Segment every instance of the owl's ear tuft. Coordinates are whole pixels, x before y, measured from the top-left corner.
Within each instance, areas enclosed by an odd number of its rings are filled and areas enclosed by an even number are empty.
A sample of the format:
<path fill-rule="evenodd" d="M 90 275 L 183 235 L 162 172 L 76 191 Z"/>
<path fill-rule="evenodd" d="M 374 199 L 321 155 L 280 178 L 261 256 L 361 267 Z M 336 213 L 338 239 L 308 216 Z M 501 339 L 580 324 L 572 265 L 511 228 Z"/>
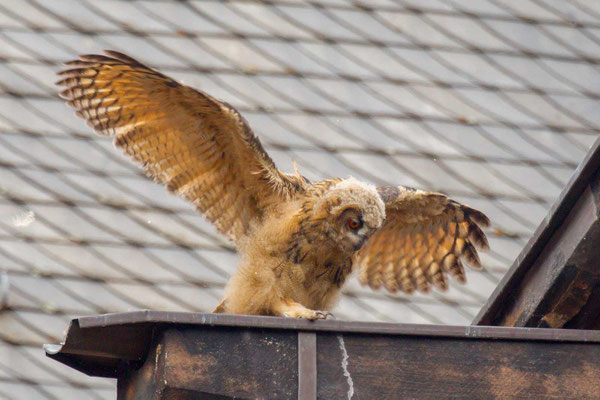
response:
<path fill-rule="evenodd" d="M 340 206 L 342 202 L 342 198 L 339 194 L 334 192 L 329 192 L 331 193 L 327 193 L 318 200 L 314 207 L 313 211 L 316 218 L 325 218 L 333 213 Z"/>

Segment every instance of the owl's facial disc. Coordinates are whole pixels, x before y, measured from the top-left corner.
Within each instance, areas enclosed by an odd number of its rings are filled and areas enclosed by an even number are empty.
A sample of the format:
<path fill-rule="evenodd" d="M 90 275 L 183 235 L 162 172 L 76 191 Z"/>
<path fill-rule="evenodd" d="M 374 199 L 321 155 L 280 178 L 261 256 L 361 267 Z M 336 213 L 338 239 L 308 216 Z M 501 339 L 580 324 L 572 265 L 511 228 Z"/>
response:
<path fill-rule="evenodd" d="M 341 233 L 342 247 L 349 251 L 358 251 L 375 230 L 364 223 L 362 214 L 357 209 L 347 209 L 342 214 L 339 220 Z"/>
<path fill-rule="evenodd" d="M 361 248 L 372 233 L 372 229 L 365 225 L 361 221 L 359 225 L 361 226 L 356 229 L 350 229 L 346 236 L 353 246 L 353 250 L 357 252 Z M 349 226 L 351 224 L 355 225 L 355 223 L 349 222 Z"/>
<path fill-rule="evenodd" d="M 359 250 L 373 233 L 382 226 L 385 216 L 385 206 L 375 187 L 358 181 L 352 177 L 341 181 L 323 195 L 320 201 L 321 206 L 315 208 L 319 211 L 326 210 L 329 214 L 331 223 L 326 231 L 328 235 L 344 252 L 354 252 Z"/>

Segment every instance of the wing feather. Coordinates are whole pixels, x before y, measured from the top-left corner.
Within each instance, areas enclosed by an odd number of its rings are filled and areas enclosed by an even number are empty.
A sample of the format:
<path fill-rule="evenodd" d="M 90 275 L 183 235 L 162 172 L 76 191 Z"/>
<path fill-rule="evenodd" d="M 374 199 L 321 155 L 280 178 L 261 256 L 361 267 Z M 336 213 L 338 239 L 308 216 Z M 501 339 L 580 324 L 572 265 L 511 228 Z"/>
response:
<path fill-rule="evenodd" d="M 192 202 L 218 229 L 236 242 L 246 234 L 252 222 L 262 218 L 264 208 L 291 197 L 305 189 L 307 182 L 300 176 L 290 176 L 279 171 L 239 112 L 226 103 L 220 102 L 206 94 L 181 84 L 126 55 L 112 51 L 106 51 L 106 55 L 84 55 L 66 64 L 71 68 L 59 73 L 62 78 L 57 84 L 66 87 L 60 94 L 82 119 L 100 135 L 114 136 L 114 144 L 132 159 L 142 165 L 146 174 L 157 182 L 165 184 L 168 190 Z"/>
<path fill-rule="evenodd" d="M 411 294 L 415 289 L 426 293 L 433 286 L 443 290 L 448 289 L 448 274 L 461 283 L 465 283 L 465 274 L 462 260 L 476 270 L 482 267 L 476 248 L 485 249 L 489 247 L 485 234 L 481 228 L 489 226 L 489 220 L 483 213 L 454 201 L 439 193 L 428 192 L 402 187 L 379 187 L 378 191 L 386 206 L 386 219 L 383 225 L 367 242 L 356 256 L 356 262 L 359 266 L 359 280 L 376 290 L 383 286 L 390 292 L 403 291 Z"/>

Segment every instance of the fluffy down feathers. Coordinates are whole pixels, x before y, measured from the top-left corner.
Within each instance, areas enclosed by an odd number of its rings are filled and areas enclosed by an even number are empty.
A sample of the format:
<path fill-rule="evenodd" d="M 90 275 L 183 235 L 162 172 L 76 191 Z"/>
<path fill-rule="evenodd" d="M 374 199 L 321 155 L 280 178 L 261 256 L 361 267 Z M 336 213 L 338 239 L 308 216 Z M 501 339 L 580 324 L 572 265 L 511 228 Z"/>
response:
<path fill-rule="evenodd" d="M 385 206 L 374 185 L 366 184 L 351 177 L 333 185 L 322 197 L 319 197 L 317 202 L 314 207 L 318 209 L 323 209 L 334 215 L 338 215 L 343 207 L 353 207 L 360 208 L 363 213 L 365 223 L 370 226 L 378 227 L 380 221 L 385 219 Z M 330 207 L 324 207 L 325 203 L 337 203 L 338 205 Z"/>
<path fill-rule="evenodd" d="M 311 183 L 300 175 L 288 175 L 278 170 L 242 116 L 233 108 L 204 93 L 183 85 L 121 53 L 107 50 L 106 55 L 86 55 L 69 63 L 58 84 L 65 87 L 60 94 L 82 119 L 99 134 L 113 136 L 115 145 L 143 167 L 148 176 L 189 201 L 224 234 L 236 242 L 242 257 L 242 264 L 228 286 L 227 297 L 217 308 L 218 312 L 265 314 L 307 318 L 322 318 L 328 314 L 314 310 L 327 309 L 333 305 L 342 284 L 355 265 L 360 265 L 359 280 L 375 289 L 383 286 L 392 292 L 400 290 L 410 293 L 415 290 L 428 291 L 431 286 L 446 289 L 448 274 L 461 282 L 466 281 L 462 261 L 475 268 L 481 268 L 475 247 L 488 248 L 487 240 L 481 229 L 490 223 L 481 212 L 455 202 L 443 195 L 400 187 L 375 187 L 352 179 L 333 179 Z"/>

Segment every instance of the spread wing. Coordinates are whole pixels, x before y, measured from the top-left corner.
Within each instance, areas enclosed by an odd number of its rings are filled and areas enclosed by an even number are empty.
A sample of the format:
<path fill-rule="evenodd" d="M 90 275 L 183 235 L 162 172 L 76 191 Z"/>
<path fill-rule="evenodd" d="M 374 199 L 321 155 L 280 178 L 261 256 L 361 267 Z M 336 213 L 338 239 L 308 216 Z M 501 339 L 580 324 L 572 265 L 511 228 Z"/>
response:
<path fill-rule="evenodd" d="M 305 181 L 301 176 L 289 176 L 279 171 L 243 117 L 232 107 L 204 93 L 183 85 L 123 54 L 107 50 L 106 55 L 83 55 L 78 60 L 67 63 L 71 68 L 59 73 L 64 78 L 56 84 L 67 87 L 60 94 L 68 103 L 98 134 L 115 136 L 114 143 L 134 160 L 142 165 L 147 175 L 157 182 L 165 184 L 168 190 L 192 202 L 218 229 L 236 242 L 245 235 L 253 220 L 260 220 L 265 207 L 281 201 L 304 189 Z"/>
<path fill-rule="evenodd" d="M 427 293 L 432 285 L 444 291 L 448 287 L 448 274 L 463 284 L 466 279 L 461 259 L 475 269 L 480 269 L 481 265 L 475 246 L 485 250 L 489 247 L 486 237 L 481 228 L 489 226 L 489 220 L 483 213 L 458 203 L 439 193 L 428 192 L 402 187 L 379 187 L 378 191 L 386 206 L 386 219 L 382 227 L 372 235 L 356 256 L 356 261 L 360 267 L 359 279 L 362 284 L 367 284 L 375 290 L 383 286 L 390 292 L 403 291 L 411 294 L 415 289 Z"/>

